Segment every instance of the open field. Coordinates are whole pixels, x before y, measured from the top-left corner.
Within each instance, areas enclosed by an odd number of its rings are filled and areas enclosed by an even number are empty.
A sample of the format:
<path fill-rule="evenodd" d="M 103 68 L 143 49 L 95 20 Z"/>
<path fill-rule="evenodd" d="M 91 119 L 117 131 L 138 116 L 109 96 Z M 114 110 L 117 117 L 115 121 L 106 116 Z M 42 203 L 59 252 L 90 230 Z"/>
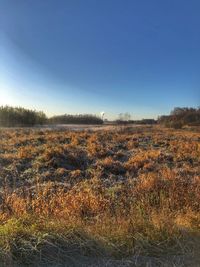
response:
<path fill-rule="evenodd" d="M 125 128 L 128 126 L 123 125 L 119 126 L 114 123 L 107 123 L 109 124 L 104 123 L 104 124 L 81 124 L 55 124 L 37 125 L 33 127 L 23 127 L 24 128 L 22 129 L 33 130 L 61 130 L 76 131 L 93 130 L 91 131 L 104 130 L 112 130 Z M 21 130 L 22 128 L 22 127 L 0 127 L 0 129 L 5 130 L 5 129 L 8 130 L 12 129 L 15 130 Z M 141 125 L 134 124 L 130 124 L 129 127 L 141 127 Z"/>
<path fill-rule="evenodd" d="M 92 128 L 75 131 L 68 129 L 0 129 L 0 136 L 0 253 L 0 266 L 149 266 L 193 266 L 200 267 L 200 133 L 196 131 L 180 130 L 170 130 L 157 127 L 125 127 L 105 126 L 110 128 L 99 128 L 97 132 Z"/>

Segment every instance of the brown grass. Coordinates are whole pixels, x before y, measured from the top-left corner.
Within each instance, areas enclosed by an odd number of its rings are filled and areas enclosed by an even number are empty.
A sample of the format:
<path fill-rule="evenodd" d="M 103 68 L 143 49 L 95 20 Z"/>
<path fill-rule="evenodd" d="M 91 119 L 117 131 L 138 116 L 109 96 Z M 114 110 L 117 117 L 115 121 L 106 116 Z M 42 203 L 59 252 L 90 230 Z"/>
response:
<path fill-rule="evenodd" d="M 0 149 L 0 177 L 1 189 L 0 198 L 1 206 L 0 219 L 1 223 L 0 230 L 0 254 L 3 262 L 7 265 L 16 263 L 23 264 L 41 263 L 52 264 L 62 264 L 68 262 L 68 266 L 78 266 L 86 257 L 109 258 L 114 257 L 121 258 L 136 255 L 159 259 L 165 259 L 163 255 L 193 255 L 193 259 L 198 261 L 197 248 L 200 242 L 198 237 L 200 232 L 200 136 L 198 132 L 179 131 L 154 128 L 121 129 L 113 131 L 83 132 L 57 131 L 1 130 Z"/>

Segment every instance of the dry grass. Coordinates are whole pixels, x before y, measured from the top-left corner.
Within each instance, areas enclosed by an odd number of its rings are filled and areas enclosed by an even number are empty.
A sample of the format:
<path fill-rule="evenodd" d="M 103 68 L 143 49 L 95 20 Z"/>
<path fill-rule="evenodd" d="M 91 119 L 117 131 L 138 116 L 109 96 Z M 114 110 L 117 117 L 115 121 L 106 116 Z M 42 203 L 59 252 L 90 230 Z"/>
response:
<path fill-rule="evenodd" d="M 196 132 L 168 130 L 155 127 L 149 128 L 125 128 L 108 131 L 100 130 L 96 132 L 88 131 L 75 132 L 65 131 L 1 130 L 0 149 L 0 180 L 1 186 L 0 201 L 1 205 L 0 220 L 0 250 L 1 262 L 11 266 L 26 264 L 42 264 L 58 266 L 96 266 L 102 263 L 106 266 L 200 266 L 198 255 L 200 226 L 200 134 Z M 187 259 L 191 254 L 193 259 Z M 128 259 L 117 261 L 125 257 Z"/>

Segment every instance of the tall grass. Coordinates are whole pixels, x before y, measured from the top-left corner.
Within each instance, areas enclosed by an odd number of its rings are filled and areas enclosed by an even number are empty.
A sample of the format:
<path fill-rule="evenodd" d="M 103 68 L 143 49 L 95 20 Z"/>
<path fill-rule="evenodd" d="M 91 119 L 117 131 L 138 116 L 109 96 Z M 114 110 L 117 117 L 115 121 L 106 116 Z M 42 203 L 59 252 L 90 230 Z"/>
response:
<path fill-rule="evenodd" d="M 188 241 L 191 236 L 198 237 L 200 226 L 200 191 L 199 162 L 200 149 L 199 142 L 199 133 L 166 131 L 157 128 L 144 131 L 135 130 L 127 132 L 104 132 L 100 131 L 96 133 L 83 132 L 77 133 L 72 132 L 2 131 L 0 163 L 2 167 L 0 172 L 3 191 L 1 192 L 0 233 L 0 253 L 2 262 L 8 265 L 17 262 L 21 264 L 30 264 L 34 262 L 50 264 L 68 262 L 71 267 L 85 260 L 80 257 L 108 257 L 121 258 L 133 255 L 149 255 L 153 257 L 159 257 L 163 255 L 186 254 L 193 250 L 194 256 L 196 252 L 193 241 Z"/>

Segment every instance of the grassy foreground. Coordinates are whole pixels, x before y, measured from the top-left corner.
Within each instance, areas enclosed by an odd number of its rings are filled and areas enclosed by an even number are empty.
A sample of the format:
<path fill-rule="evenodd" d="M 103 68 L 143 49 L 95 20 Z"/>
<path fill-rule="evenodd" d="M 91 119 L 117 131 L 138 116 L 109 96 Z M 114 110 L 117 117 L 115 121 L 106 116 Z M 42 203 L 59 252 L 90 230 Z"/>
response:
<path fill-rule="evenodd" d="M 143 266 L 200 266 L 199 252 L 200 244 L 200 134 L 196 132 L 169 130 L 156 127 L 134 128 L 119 128 L 114 131 L 85 131 L 77 132 L 63 131 L 1 130 L 0 147 L 0 202 L 1 206 L 0 219 L 0 261 L 2 266 Z"/>

